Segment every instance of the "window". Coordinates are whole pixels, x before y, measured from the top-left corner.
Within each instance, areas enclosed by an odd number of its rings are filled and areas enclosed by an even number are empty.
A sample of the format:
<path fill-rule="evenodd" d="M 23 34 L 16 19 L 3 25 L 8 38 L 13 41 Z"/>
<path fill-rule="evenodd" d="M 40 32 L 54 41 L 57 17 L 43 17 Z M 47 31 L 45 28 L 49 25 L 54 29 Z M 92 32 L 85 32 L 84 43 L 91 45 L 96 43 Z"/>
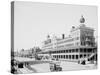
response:
<path fill-rule="evenodd" d="M 84 57 L 86 57 L 86 54 L 84 54 Z"/>
<path fill-rule="evenodd" d="M 61 54 L 61 59 L 63 57 Z"/>
<path fill-rule="evenodd" d="M 66 55 L 66 60 L 68 57 L 68 55 Z"/>
<path fill-rule="evenodd" d="M 80 58 L 82 58 L 82 54 L 81 53 Z"/>
<path fill-rule="evenodd" d="M 87 52 L 87 49 L 85 47 L 84 52 Z"/>
<path fill-rule="evenodd" d="M 72 48 L 72 52 L 75 52 L 74 48 L 73 50 Z"/>
<path fill-rule="evenodd" d="M 71 55 L 69 55 L 69 59 L 71 59 Z"/>
<path fill-rule="evenodd" d="M 65 60 L 65 56 L 64 54 L 64 58 Z"/>
<path fill-rule="evenodd" d="M 60 59 L 60 54 L 59 57 Z"/>
<path fill-rule="evenodd" d="M 71 53 L 71 50 L 69 50 L 69 53 Z"/>
<path fill-rule="evenodd" d="M 78 49 L 76 49 L 76 52 L 78 52 Z"/>
<path fill-rule="evenodd" d="M 76 59 L 78 59 L 78 55 L 76 55 Z"/>
<path fill-rule="evenodd" d="M 72 55 L 72 59 L 74 59 L 74 55 Z"/>
<path fill-rule="evenodd" d="M 66 53 L 68 53 L 68 50 L 66 50 Z"/>
<path fill-rule="evenodd" d="M 65 50 L 63 50 L 63 53 L 65 53 Z"/>

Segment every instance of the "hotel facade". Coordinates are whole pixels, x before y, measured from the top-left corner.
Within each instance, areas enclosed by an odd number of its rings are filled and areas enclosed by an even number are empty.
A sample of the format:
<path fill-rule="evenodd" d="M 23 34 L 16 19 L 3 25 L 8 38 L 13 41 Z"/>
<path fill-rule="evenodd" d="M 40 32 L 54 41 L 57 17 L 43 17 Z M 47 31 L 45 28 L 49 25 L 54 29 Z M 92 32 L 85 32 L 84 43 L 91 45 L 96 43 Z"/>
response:
<path fill-rule="evenodd" d="M 53 58 L 61 60 L 77 61 L 80 59 L 84 58 L 88 58 L 93 56 L 97 54 L 97 48 L 95 44 L 94 29 L 86 26 L 85 23 L 85 18 L 82 16 L 81 15 L 80 21 L 80 25 L 77 27 L 72 26 L 72 28 L 70 32 L 70 34 L 67 38 L 64 33 L 63 35 L 62 33 L 62 38 L 57 38 L 59 37 L 54 36 L 51 38 L 48 34 L 47 38 L 48 39 L 43 42 L 42 51 L 39 55 L 42 56 L 51 56 Z"/>

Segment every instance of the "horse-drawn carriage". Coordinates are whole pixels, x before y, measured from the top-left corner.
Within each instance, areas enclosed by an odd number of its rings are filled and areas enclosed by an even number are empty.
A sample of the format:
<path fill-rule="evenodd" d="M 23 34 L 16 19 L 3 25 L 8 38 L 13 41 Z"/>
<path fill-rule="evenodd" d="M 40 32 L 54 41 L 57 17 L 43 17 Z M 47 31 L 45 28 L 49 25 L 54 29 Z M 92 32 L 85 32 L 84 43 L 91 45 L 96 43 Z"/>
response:
<path fill-rule="evenodd" d="M 60 62 L 58 61 L 54 61 L 50 63 L 50 70 L 51 72 L 58 71 L 62 71 L 62 67 L 60 66 Z"/>

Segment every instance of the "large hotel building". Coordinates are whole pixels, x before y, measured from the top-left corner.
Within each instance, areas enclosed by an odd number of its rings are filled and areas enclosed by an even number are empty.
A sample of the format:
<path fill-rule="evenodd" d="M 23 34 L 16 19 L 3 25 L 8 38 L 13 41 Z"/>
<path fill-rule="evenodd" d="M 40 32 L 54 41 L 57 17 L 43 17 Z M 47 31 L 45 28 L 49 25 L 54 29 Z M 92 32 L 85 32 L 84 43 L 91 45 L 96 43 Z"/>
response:
<path fill-rule="evenodd" d="M 61 60 L 69 60 L 76 61 L 80 59 L 81 58 L 87 58 L 92 56 L 96 53 L 94 52 L 97 52 L 97 48 L 95 44 L 94 31 L 94 29 L 86 26 L 84 23 L 85 23 L 85 19 L 82 15 L 80 21 L 80 25 L 77 27 L 72 26 L 72 28 L 70 32 L 70 35 L 67 37 L 65 37 L 65 34 L 62 34 L 62 38 L 57 38 L 55 35 L 52 39 L 48 34 L 47 38 L 48 39 L 44 41 L 43 44 L 42 49 L 42 53 L 40 55 L 46 56 L 49 55 L 53 57 L 54 58 Z"/>

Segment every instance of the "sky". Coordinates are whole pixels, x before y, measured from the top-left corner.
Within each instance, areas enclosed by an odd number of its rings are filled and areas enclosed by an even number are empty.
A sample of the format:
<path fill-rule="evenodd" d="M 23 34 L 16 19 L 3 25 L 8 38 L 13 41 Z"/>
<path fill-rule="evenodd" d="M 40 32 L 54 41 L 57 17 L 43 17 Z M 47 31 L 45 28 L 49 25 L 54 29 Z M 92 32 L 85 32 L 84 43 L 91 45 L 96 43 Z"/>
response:
<path fill-rule="evenodd" d="M 14 4 L 14 50 L 27 49 L 35 47 L 33 46 L 37 46 L 41 47 L 42 46 L 42 42 L 46 39 L 47 35 L 49 35 L 51 36 L 55 34 L 56 35 L 59 37 L 61 36 L 61 34 L 69 35 L 69 33 L 71 29 L 72 26 L 76 26 L 75 27 L 80 25 L 80 23 L 79 21 L 81 17 L 81 15 L 83 15 L 85 19 L 85 23 L 84 24 L 88 27 L 94 28 L 95 32 L 95 36 L 97 36 L 98 27 L 97 14 L 97 7 L 95 6 L 76 5 L 60 4 L 46 3 L 30 2 L 16 1 Z"/>

